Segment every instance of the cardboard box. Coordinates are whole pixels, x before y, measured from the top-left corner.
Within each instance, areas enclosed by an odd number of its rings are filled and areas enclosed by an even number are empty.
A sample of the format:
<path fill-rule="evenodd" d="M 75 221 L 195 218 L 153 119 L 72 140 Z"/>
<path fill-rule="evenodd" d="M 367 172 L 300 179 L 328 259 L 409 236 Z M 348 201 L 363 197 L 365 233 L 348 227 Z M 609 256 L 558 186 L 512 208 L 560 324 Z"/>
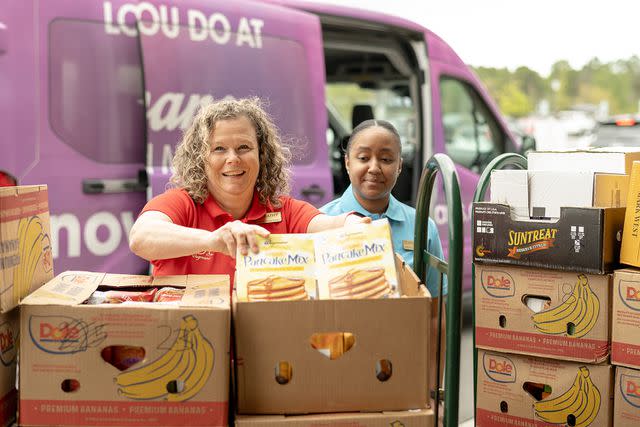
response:
<path fill-rule="evenodd" d="M 519 267 L 475 264 L 476 347 L 485 349 L 561 359 L 597 363 L 607 360 L 610 350 L 610 324 L 612 275 L 589 275 L 551 270 L 517 268 Z"/>
<path fill-rule="evenodd" d="M 491 175 L 491 202 L 510 205 L 512 217 L 518 220 L 527 220 L 531 218 L 559 218 L 562 207 L 625 207 L 629 175 L 604 174 L 588 172 L 554 171 L 500 170 L 494 170 Z"/>
<path fill-rule="evenodd" d="M 565 207 L 561 208 L 560 218 L 556 221 L 540 220 L 535 221 L 529 220 L 523 221 L 512 218 L 508 205 L 480 202 L 473 205 L 474 229 L 474 263 L 508 264 L 598 274 L 603 274 L 611 271 L 618 266 L 621 230 L 624 219 L 625 208 L 577 208 Z"/>
<path fill-rule="evenodd" d="M 614 415 L 613 422 L 616 427 L 634 427 L 640 425 L 640 371 L 618 366 L 616 369 L 616 373 L 614 397 Z"/>
<path fill-rule="evenodd" d="M 621 263 L 634 266 L 640 267 L 640 162 L 634 162 L 629 184 L 627 203 L 628 208 L 625 215 L 624 226 L 624 231 L 622 237 L 622 244 L 620 256 Z"/>
<path fill-rule="evenodd" d="M 250 302 L 234 301 L 234 322 L 236 345 L 236 384 L 239 414 L 294 414 L 328 412 L 375 411 L 422 409 L 429 407 L 428 376 L 430 312 L 431 299 L 410 268 L 404 264 L 397 266 L 401 292 L 408 297 L 380 299 Z M 324 353 L 313 348 L 312 344 L 317 334 L 347 332 L 353 336 L 353 346 L 338 358 L 331 359 Z"/>
<path fill-rule="evenodd" d="M 640 336 L 638 332 L 640 328 L 640 270 L 634 269 L 624 269 L 614 271 L 614 277 L 612 297 L 612 341 L 611 360 L 612 364 L 636 368 L 640 368 Z"/>
<path fill-rule="evenodd" d="M 33 186 L 0 187 L 0 252 L 2 272 L 0 278 L 0 312 L 6 312 L 17 306 L 20 299 L 50 280 L 53 276 L 53 262 L 51 246 L 48 204 L 48 193 L 46 185 Z"/>
<path fill-rule="evenodd" d="M 17 308 L 7 313 L 0 314 L 0 426 L 8 426 L 13 424 L 16 419 L 18 398 L 16 387 L 16 375 L 18 348 L 19 326 L 19 312 Z"/>
<path fill-rule="evenodd" d="M 285 426 L 290 427 L 369 427 L 429 427 L 434 426 L 435 415 L 433 409 L 421 409 L 423 410 L 368 413 L 344 413 L 304 415 L 258 415 L 254 416 L 240 415 L 236 417 L 235 427 Z"/>
<path fill-rule="evenodd" d="M 612 425 L 613 397 L 613 367 L 605 364 L 595 365 L 491 352 L 478 350 L 478 370 L 476 414 L 475 423 L 476 427 L 569 425 L 606 427 Z"/>
<path fill-rule="evenodd" d="M 145 276 L 112 275 L 101 273 L 67 272 L 59 275 L 22 301 L 19 380 L 20 398 L 19 425 L 33 426 L 38 425 L 188 425 L 227 426 L 228 411 L 230 306 L 228 276 L 179 276 L 152 278 Z M 113 288 L 119 284 L 127 287 L 172 286 L 185 287 L 185 295 L 178 304 L 143 303 L 105 304 L 92 305 L 82 304 L 96 288 Z M 122 372 L 116 365 L 126 360 L 137 363 Z M 131 346 L 130 354 L 122 354 L 122 346 Z"/>
<path fill-rule="evenodd" d="M 613 174 L 631 174 L 632 161 L 640 161 L 640 152 L 637 148 L 633 147 L 628 150 L 621 148 L 612 148 L 594 149 L 582 151 L 535 151 L 527 154 L 528 168 L 531 171 L 563 171 L 612 173 Z"/>

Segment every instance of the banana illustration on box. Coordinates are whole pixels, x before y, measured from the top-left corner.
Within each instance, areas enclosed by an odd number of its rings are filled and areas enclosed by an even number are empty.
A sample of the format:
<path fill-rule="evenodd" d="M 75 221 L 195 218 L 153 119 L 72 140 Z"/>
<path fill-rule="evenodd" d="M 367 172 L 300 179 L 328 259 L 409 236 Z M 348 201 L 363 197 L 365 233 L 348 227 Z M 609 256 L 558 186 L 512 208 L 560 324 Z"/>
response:
<path fill-rule="evenodd" d="M 13 301 L 16 305 L 20 298 L 27 295 L 33 283 L 33 277 L 39 265 L 42 264 L 44 271 L 50 271 L 52 268 L 52 261 L 50 239 L 43 226 L 41 219 L 37 216 L 25 218 L 21 218 L 18 227 L 18 253 L 20 260 L 13 273 Z"/>
<path fill-rule="evenodd" d="M 585 275 L 579 274 L 577 281 L 567 299 L 561 304 L 551 309 L 537 313 L 532 316 L 535 328 L 540 332 L 547 334 L 559 335 L 563 334 L 577 338 L 581 337 L 589 333 L 597 322 L 600 310 L 600 303 L 598 298 L 589 285 L 588 279 Z"/>
<path fill-rule="evenodd" d="M 583 366 L 579 368 L 575 379 L 571 387 L 564 393 L 552 399 L 539 401 L 534 403 L 535 415 L 547 423 L 564 425 L 568 424 L 577 427 L 585 427 L 590 425 L 595 419 L 599 412 L 601 400 L 601 396 L 599 390 L 593 383 L 590 377 L 590 373 L 587 367 Z M 573 422 L 569 423 L 569 418 L 573 418 Z"/>
<path fill-rule="evenodd" d="M 135 369 L 122 372 L 116 378 L 116 382 L 119 387 L 119 392 L 122 396 L 136 400 L 149 400 L 160 399 L 170 401 L 184 401 L 190 399 L 198 393 L 206 383 L 214 368 L 214 350 L 212 344 L 202 334 L 199 328 L 197 319 L 191 315 L 187 315 L 182 319 L 178 336 L 168 351 L 154 361 Z M 170 391 L 170 387 L 177 388 Z"/>

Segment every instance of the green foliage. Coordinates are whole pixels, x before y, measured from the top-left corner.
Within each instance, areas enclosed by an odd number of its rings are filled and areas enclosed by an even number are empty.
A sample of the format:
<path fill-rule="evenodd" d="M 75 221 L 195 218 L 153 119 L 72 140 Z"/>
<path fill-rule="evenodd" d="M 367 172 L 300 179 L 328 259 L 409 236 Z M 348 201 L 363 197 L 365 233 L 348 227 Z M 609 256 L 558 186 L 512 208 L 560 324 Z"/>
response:
<path fill-rule="evenodd" d="M 640 57 L 635 55 L 628 59 L 605 63 L 595 57 L 579 70 L 574 70 L 567 61 L 563 60 L 553 64 L 550 75 L 542 78 L 537 72 L 525 67 L 520 67 L 512 72 L 505 68 L 473 67 L 476 73 L 505 114 L 516 117 L 531 114 L 541 100 L 549 100 L 553 112 L 569 108 L 574 105 L 585 104 L 597 105 L 605 100 L 608 104 L 610 114 L 636 113 L 639 107 L 640 97 Z"/>

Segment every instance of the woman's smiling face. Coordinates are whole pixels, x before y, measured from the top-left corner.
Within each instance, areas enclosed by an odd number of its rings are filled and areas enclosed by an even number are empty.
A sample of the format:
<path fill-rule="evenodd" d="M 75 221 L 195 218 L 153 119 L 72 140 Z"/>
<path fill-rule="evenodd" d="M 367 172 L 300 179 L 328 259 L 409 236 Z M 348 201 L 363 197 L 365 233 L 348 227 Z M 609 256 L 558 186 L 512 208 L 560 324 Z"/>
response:
<path fill-rule="evenodd" d="M 259 147 L 255 129 L 251 121 L 245 115 L 234 119 L 221 120 L 216 123 L 209 140 L 210 146 L 209 162 L 205 166 L 209 190 L 216 200 L 226 200 L 230 197 L 252 197 L 260 168 L 259 161 Z"/>
<path fill-rule="evenodd" d="M 388 130 L 380 126 L 373 126 L 363 130 L 356 134 L 345 157 L 346 166 L 356 197 L 359 201 L 388 199 L 389 195 L 395 184 L 401 169 L 402 163 L 400 142 L 395 135 Z"/>

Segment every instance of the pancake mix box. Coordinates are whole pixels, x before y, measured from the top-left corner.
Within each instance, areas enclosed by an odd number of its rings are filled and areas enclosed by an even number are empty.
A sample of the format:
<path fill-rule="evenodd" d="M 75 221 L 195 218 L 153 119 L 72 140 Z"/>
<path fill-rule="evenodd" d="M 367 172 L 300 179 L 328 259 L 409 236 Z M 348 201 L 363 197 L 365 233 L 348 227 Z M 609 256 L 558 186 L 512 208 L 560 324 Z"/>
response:
<path fill-rule="evenodd" d="M 389 222 L 385 219 L 373 221 L 369 224 L 361 224 L 320 233 L 315 238 L 317 265 L 322 274 L 318 274 L 318 292 L 321 299 L 376 298 L 398 296 L 398 280 L 396 271 Z"/>
<path fill-rule="evenodd" d="M 302 234 L 273 234 L 266 238 L 256 236 L 260 249 L 259 254 L 237 255 L 237 295 L 240 301 L 267 301 L 316 299 L 315 257 L 314 248 L 314 242 L 310 235 Z"/>

